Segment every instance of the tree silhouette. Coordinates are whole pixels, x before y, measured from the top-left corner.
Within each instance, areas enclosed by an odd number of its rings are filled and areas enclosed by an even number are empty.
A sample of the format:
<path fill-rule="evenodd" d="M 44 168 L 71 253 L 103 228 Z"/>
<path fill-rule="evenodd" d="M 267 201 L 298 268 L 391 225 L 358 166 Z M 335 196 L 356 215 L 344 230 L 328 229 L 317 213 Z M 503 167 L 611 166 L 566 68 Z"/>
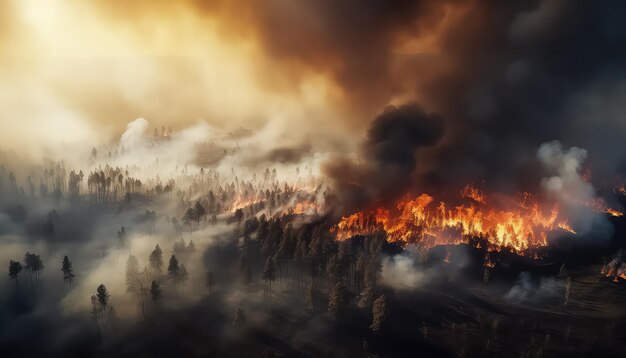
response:
<path fill-rule="evenodd" d="M 199 222 L 205 215 L 206 217 L 207 212 L 203 205 L 198 201 L 197 200 L 194 206 L 194 215 L 197 222 L 197 225 L 199 229 Z"/>
<path fill-rule="evenodd" d="M 382 294 L 373 302 L 372 313 L 373 319 L 372 323 L 370 327 L 374 333 L 379 333 L 381 330 L 386 319 L 387 313 L 387 306 L 385 296 L 386 295 Z"/>
<path fill-rule="evenodd" d="M 276 278 L 276 272 L 275 265 L 272 259 L 272 257 L 267 257 L 263 272 L 263 277 L 262 275 L 263 280 L 269 283 L 269 300 L 270 306 L 271 308 L 271 303 L 272 293 L 271 284 Z"/>
<path fill-rule="evenodd" d="M 63 258 L 61 270 L 63 273 L 63 279 L 69 283 L 69 289 L 71 293 L 73 279 L 75 276 L 73 272 L 72 264 L 67 255 Z"/>
<path fill-rule="evenodd" d="M 243 283 L 247 286 L 249 296 L 251 293 L 252 271 L 250 267 L 247 263 L 242 266 L 241 271 Z"/>
<path fill-rule="evenodd" d="M 320 293 L 318 288 L 317 288 L 313 282 L 311 282 L 307 289 L 306 296 L 306 301 L 309 309 L 314 313 L 317 311 L 317 307 L 319 306 L 320 297 Z"/>
<path fill-rule="evenodd" d="M 96 297 L 99 303 L 102 307 L 106 307 L 108 305 L 110 296 L 104 284 L 98 285 Z"/>
<path fill-rule="evenodd" d="M 139 266 L 137 258 L 133 255 L 129 255 L 126 265 L 126 292 L 136 293 L 137 288 L 137 284 L 139 280 Z"/>
<path fill-rule="evenodd" d="M 39 288 L 41 288 L 41 284 L 40 273 L 44 268 L 44 264 L 39 255 L 34 255 L 33 264 L 33 268 L 32 268 L 36 275 L 37 283 L 39 284 Z"/>
<path fill-rule="evenodd" d="M 195 210 L 192 208 L 188 208 L 185 212 L 182 218 L 182 219 L 185 224 L 190 226 L 190 234 L 191 236 L 193 232 L 193 228 L 192 224 L 194 220 L 195 221 L 197 216 Z"/>
<path fill-rule="evenodd" d="M 177 259 L 175 255 L 171 255 L 168 266 L 167 270 L 169 275 L 171 279 L 174 284 L 174 290 L 176 290 L 176 285 L 180 278 L 180 267 Z"/>
<path fill-rule="evenodd" d="M 240 307 L 238 307 L 235 311 L 232 324 L 235 327 L 240 327 L 246 324 L 247 323 L 247 319 L 244 310 Z"/>
<path fill-rule="evenodd" d="M 180 267 L 178 275 L 178 277 L 182 285 L 183 284 L 188 280 L 188 273 L 184 264 L 181 264 Z"/>
<path fill-rule="evenodd" d="M 16 290 L 19 290 L 18 283 L 18 276 L 20 272 L 21 272 L 23 268 L 21 263 L 16 261 L 10 260 L 8 273 L 11 280 L 15 280 L 16 288 Z"/>
<path fill-rule="evenodd" d="M 350 301 L 349 298 L 349 293 L 344 283 L 340 281 L 333 286 L 329 300 L 328 312 L 334 317 L 337 318 L 344 315 L 349 306 Z"/>
<path fill-rule="evenodd" d="M 96 296 L 97 302 L 99 306 L 99 311 L 104 318 L 105 326 L 108 326 L 108 314 L 109 300 L 110 296 L 104 284 L 102 284 L 97 287 L 95 298 Z"/>
<path fill-rule="evenodd" d="M 44 265 L 39 255 L 33 254 L 26 252 L 24 260 L 25 264 L 24 268 L 29 272 L 29 275 L 33 297 L 35 296 L 35 287 L 33 283 L 33 272 L 35 275 L 35 281 L 38 288 L 40 288 L 39 275 L 40 271 L 44 269 Z"/>
<path fill-rule="evenodd" d="M 91 313 L 98 330 L 98 334 L 100 341 L 102 338 L 102 334 L 99 322 L 99 307 L 96 295 L 92 295 L 91 298 L 91 302 L 92 308 Z"/>
<path fill-rule="evenodd" d="M 155 276 L 158 281 L 159 276 L 160 276 L 163 264 L 163 256 L 162 251 L 159 245 L 157 244 L 155 248 L 151 253 L 149 259 L 150 265 L 153 270 Z"/>
<path fill-rule="evenodd" d="M 151 284 L 150 292 L 153 303 L 154 301 L 156 311 L 158 315 L 158 301 L 160 300 L 161 296 L 161 291 L 160 286 L 157 282 L 153 280 Z"/>
<path fill-rule="evenodd" d="M 120 231 L 119 229 L 117 233 L 118 241 L 118 246 L 121 248 L 126 248 L 128 247 L 127 236 L 127 232 L 125 227 L 123 226 L 121 226 Z"/>

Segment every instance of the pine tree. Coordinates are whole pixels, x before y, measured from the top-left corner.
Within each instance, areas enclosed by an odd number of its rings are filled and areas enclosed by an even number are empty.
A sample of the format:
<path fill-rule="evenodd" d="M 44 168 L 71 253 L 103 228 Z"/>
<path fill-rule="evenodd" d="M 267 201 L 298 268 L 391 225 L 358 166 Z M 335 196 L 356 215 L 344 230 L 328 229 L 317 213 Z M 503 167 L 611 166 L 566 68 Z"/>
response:
<path fill-rule="evenodd" d="M 184 264 L 181 264 L 180 267 L 178 277 L 183 286 L 188 279 L 188 273 Z"/>
<path fill-rule="evenodd" d="M 96 296 L 97 302 L 99 306 L 99 310 L 104 318 L 104 322 L 105 327 L 108 326 L 108 315 L 109 309 L 108 311 L 109 300 L 110 296 L 104 284 L 102 284 L 97 287 L 95 298 Z"/>
<path fill-rule="evenodd" d="M 35 272 L 38 284 L 39 284 L 39 288 L 41 289 L 41 285 L 40 272 L 45 268 L 44 264 L 39 255 L 34 255 L 33 270 Z"/>
<path fill-rule="evenodd" d="M 175 255 L 171 255 L 168 266 L 168 273 L 170 277 L 174 284 L 174 290 L 176 290 L 176 285 L 180 278 L 180 267 L 177 259 Z"/>
<path fill-rule="evenodd" d="M 32 292 L 35 297 L 35 286 L 33 283 L 33 272 L 35 276 L 35 283 L 37 284 L 37 288 L 41 287 L 39 276 L 44 267 L 43 261 L 41 259 L 39 255 L 33 254 L 26 252 L 24 260 L 25 264 L 24 269 L 28 270 L 31 283 Z"/>
<path fill-rule="evenodd" d="M 10 277 L 11 280 L 15 280 L 16 288 L 17 291 L 19 289 L 18 284 L 18 276 L 20 272 L 21 272 L 23 268 L 21 263 L 16 261 L 10 260 L 9 268 L 8 273 Z"/>
<path fill-rule="evenodd" d="M 69 256 L 64 256 L 64 258 L 62 262 L 62 266 L 61 270 L 63 273 L 63 279 L 69 283 L 69 289 L 71 293 L 73 279 L 75 276 L 73 272 L 72 264 L 68 257 Z"/>
<path fill-rule="evenodd" d="M 28 252 L 26 252 L 24 259 L 24 264 L 25 262 L 24 268 L 28 271 L 29 275 L 29 278 L 33 297 L 35 296 L 35 292 L 32 275 L 33 271 L 34 263 L 34 257 L 35 255 Z"/>
<path fill-rule="evenodd" d="M 199 229 L 199 222 L 207 213 L 206 209 L 203 206 L 199 201 L 197 201 L 194 206 L 194 215 L 197 222 L 197 225 Z"/>
<path fill-rule="evenodd" d="M 163 258 L 162 251 L 159 245 L 157 244 L 155 248 L 151 253 L 149 259 L 150 265 L 152 269 L 157 280 L 158 280 L 159 276 L 160 276 L 163 264 Z"/>
<path fill-rule="evenodd" d="M 126 292 L 135 293 L 137 289 L 137 285 L 139 281 L 139 275 L 138 262 L 137 258 L 133 255 L 129 255 L 126 264 Z"/>
<path fill-rule="evenodd" d="M 91 298 L 91 303 L 92 307 L 91 314 L 92 312 L 92 317 L 97 326 L 99 339 L 101 340 L 102 339 L 102 335 L 100 326 L 99 321 L 99 309 L 98 302 L 96 296 L 97 295 L 92 295 Z"/>

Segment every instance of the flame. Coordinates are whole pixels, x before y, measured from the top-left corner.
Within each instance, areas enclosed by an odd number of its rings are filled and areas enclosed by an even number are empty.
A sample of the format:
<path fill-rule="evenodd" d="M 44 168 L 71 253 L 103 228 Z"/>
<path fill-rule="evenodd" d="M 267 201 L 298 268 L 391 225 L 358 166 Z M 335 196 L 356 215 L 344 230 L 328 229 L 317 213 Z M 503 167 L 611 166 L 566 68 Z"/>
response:
<path fill-rule="evenodd" d="M 592 200 L 582 204 L 585 206 L 596 212 L 601 213 L 605 213 L 610 215 L 614 217 L 620 217 L 624 215 L 621 211 L 608 207 L 606 205 L 603 199 L 601 198 L 596 198 Z"/>
<path fill-rule="evenodd" d="M 479 190 L 475 188 L 470 185 L 467 185 L 462 191 L 461 193 L 462 197 L 470 198 L 471 199 L 477 202 L 477 203 L 486 204 L 486 195 Z"/>
<path fill-rule="evenodd" d="M 620 263 L 616 258 L 602 268 L 601 275 L 610 278 L 612 277 L 614 282 L 619 282 L 619 278 L 626 280 L 626 263 Z"/>
<path fill-rule="evenodd" d="M 343 217 L 331 230 L 339 241 L 358 235 L 366 235 L 378 232 L 385 233 L 389 242 L 419 243 L 427 248 L 439 245 L 460 244 L 465 243 L 479 245 L 475 239 L 479 239 L 485 244 L 488 251 L 499 251 L 506 249 L 523 256 L 531 249 L 548 246 L 548 233 L 560 230 L 575 233 L 567 221 L 559 215 L 559 209 L 556 204 L 546 213 L 529 193 L 523 193 L 517 207 L 509 210 L 485 209 L 475 204 L 449 207 L 444 201 L 435 204 L 433 196 L 422 194 L 413 199 L 405 197 L 397 203 L 397 214 L 393 214 L 388 210 L 380 208 L 368 213 L 359 212 Z M 481 204 L 486 202 L 486 196 L 476 190 L 475 193 L 480 200 L 473 200 Z M 462 192 L 472 194 L 473 190 L 469 189 Z"/>
<path fill-rule="evenodd" d="M 624 215 L 623 212 L 614 209 L 608 208 L 606 209 L 606 213 L 612 216 L 616 217 L 620 217 Z"/>
<path fill-rule="evenodd" d="M 320 206 L 314 201 L 301 201 L 296 203 L 291 207 L 287 208 L 282 214 L 294 214 L 298 215 L 305 214 L 312 214 L 321 212 Z"/>

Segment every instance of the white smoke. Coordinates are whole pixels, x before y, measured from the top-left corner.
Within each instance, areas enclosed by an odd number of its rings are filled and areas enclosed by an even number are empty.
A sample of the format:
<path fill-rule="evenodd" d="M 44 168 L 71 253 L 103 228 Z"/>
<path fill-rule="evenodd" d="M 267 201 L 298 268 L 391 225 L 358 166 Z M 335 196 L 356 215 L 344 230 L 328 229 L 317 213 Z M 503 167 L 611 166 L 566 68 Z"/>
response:
<path fill-rule="evenodd" d="M 411 289 L 419 286 L 427 279 L 427 275 L 423 271 L 418 269 L 415 265 L 415 258 L 408 254 L 403 254 L 390 257 L 384 257 L 382 261 L 382 271 L 381 276 L 383 283 L 395 289 Z"/>
<path fill-rule="evenodd" d="M 587 150 L 576 147 L 566 148 L 557 140 L 541 144 L 537 152 L 537 157 L 544 167 L 552 176 L 543 178 L 540 185 L 545 191 L 549 198 L 557 201 L 565 212 L 570 223 L 579 234 L 589 233 L 596 224 L 606 224 L 606 220 L 602 215 L 598 215 L 588 206 L 596 199 L 594 186 L 583 179 L 580 172 L 587 157 Z"/>
<path fill-rule="evenodd" d="M 145 145 L 145 136 L 149 127 L 149 124 L 147 120 L 143 118 L 138 118 L 133 121 L 127 124 L 127 129 L 122 135 L 120 141 L 120 146 L 130 149 L 137 148 L 137 147 Z"/>
<path fill-rule="evenodd" d="M 546 278 L 541 278 L 538 280 L 533 280 L 533 277 L 527 272 L 522 272 L 519 276 L 515 285 L 503 296 L 508 300 L 515 303 L 530 302 L 542 302 L 543 300 L 550 299 L 559 298 L 563 296 L 565 287 L 563 283 L 552 277 Z"/>

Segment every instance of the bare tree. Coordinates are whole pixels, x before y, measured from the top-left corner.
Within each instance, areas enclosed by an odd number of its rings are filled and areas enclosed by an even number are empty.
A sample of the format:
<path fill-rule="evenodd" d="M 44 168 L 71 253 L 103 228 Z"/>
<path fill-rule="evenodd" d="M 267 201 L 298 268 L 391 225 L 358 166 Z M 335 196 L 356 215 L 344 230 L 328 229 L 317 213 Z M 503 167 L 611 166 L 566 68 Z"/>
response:
<path fill-rule="evenodd" d="M 314 313 L 316 312 L 319 305 L 320 298 L 320 294 L 319 290 L 313 282 L 311 282 L 307 289 L 306 296 L 306 301 L 309 309 Z"/>
<path fill-rule="evenodd" d="M 379 333 L 381 330 L 386 320 L 387 316 L 387 305 L 385 295 L 381 294 L 373 303 L 372 310 L 373 321 L 369 328 L 375 333 Z"/>
<path fill-rule="evenodd" d="M 263 272 L 263 277 L 262 275 L 263 280 L 269 283 L 269 302 L 271 308 L 272 289 L 271 286 L 272 280 L 273 282 L 276 278 L 276 272 L 275 265 L 273 261 L 272 257 L 267 257 Z"/>
<path fill-rule="evenodd" d="M 342 316 L 348 308 L 350 301 L 349 297 L 349 293 L 344 283 L 340 281 L 333 286 L 329 300 L 329 304 L 328 309 L 329 313 L 336 318 Z"/>

